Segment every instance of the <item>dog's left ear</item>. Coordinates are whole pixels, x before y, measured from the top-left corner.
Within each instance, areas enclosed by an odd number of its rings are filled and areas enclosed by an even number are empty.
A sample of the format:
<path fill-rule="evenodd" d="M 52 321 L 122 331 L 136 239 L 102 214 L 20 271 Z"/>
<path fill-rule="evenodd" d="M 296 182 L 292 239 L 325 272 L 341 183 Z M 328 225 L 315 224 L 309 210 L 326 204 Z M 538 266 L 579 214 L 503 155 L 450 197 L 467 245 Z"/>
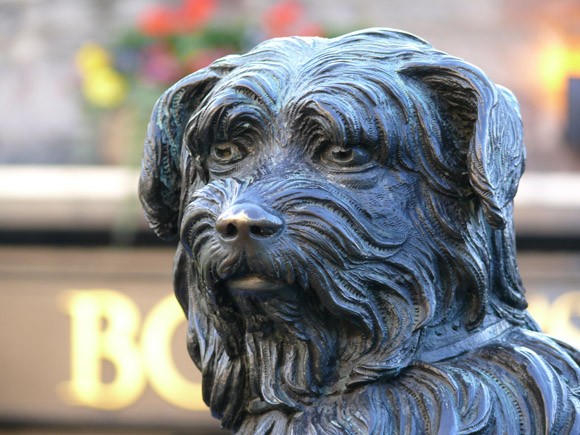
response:
<path fill-rule="evenodd" d="M 453 147 L 452 152 L 461 157 L 455 161 L 453 172 L 461 174 L 467 172 L 471 190 L 479 197 L 486 217 L 491 226 L 498 229 L 504 228 L 511 215 L 511 206 L 519 181 L 524 169 L 525 149 L 523 142 L 523 132 L 518 103 L 510 91 L 491 82 L 484 73 L 475 67 L 459 59 L 452 57 L 437 55 L 427 60 L 413 63 L 407 66 L 400 72 L 427 89 L 433 100 L 425 104 L 435 103 L 443 124 L 442 129 L 450 129 L 454 144 L 440 143 L 442 149 Z M 438 160 L 436 151 L 428 160 Z"/>
<path fill-rule="evenodd" d="M 186 77 L 167 90 L 156 102 L 151 116 L 145 141 L 139 185 L 139 196 L 148 222 L 158 236 L 167 240 L 174 238 L 178 233 L 178 225 L 182 178 L 182 162 L 186 158 L 182 145 L 184 132 L 186 125 L 192 114 L 207 94 L 221 77 L 220 69 L 208 67 Z"/>

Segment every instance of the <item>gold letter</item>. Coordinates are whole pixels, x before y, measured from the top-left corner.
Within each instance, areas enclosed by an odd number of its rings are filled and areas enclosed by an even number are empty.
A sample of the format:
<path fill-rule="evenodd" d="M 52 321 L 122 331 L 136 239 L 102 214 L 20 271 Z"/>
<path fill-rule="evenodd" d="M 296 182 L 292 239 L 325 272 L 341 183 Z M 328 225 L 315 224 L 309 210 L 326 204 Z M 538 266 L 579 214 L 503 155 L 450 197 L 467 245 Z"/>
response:
<path fill-rule="evenodd" d="M 538 324 L 542 330 L 547 332 L 548 325 L 549 321 L 550 301 L 546 296 L 542 294 L 537 293 L 532 295 L 527 298 L 529 305 L 528 310 L 534 319 Z"/>
<path fill-rule="evenodd" d="M 135 303 L 122 293 L 112 290 L 92 290 L 80 291 L 76 290 L 63 293 L 60 297 L 64 308 L 71 317 L 71 380 L 63 385 L 61 391 L 71 404 L 81 405 L 110 410 L 126 407 L 138 399 L 144 390 L 146 383 L 136 338 L 140 322 L 140 313 Z M 102 380 L 102 360 L 110 361 L 115 369 L 115 376 L 113 381 L 106 383 Z"/>
<path fill-rule="evenodd" d="M 574 318 L 580 314 L 580 291 L 572 291 L 560 295 L 553 303 L 550 310 L 550 315 L 548 319 L 550 325 L 547 329 L 549 333 L 575 347 L 580 346 L 580 332 L 577 325 L 574 322 Z"/>
<path fill-rule="evenodd" d="M 171 342 L 176 329 L 185 319 L 183 313 L 173 295 L 169 295 L 158 303 L 147 316 L 142 330 L 142 350 L 151 386 L 158 395 L 168 402 L 178 407 L 190 410 L 206 410 L 207 408 L 202 399 L 201 384 L 191 382 L 181 375 L 175 365 L 172 356 Z"/>

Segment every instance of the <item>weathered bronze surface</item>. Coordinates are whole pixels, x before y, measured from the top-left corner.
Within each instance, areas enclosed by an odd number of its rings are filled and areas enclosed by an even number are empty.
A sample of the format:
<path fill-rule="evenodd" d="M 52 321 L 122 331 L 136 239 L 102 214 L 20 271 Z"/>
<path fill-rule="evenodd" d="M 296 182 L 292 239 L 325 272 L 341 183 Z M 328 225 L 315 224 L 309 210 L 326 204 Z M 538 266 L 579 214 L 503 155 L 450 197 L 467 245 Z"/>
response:
<path fill-rule="evenodd" d="M 437 50 L 410 34 L 384 29 L 370 29 L 333 39 L 289 38 L 269 40 L 243 56 L 227 56 L 180 81 L 163 94 L 155 106 L 146 140 L 140 187 L 141 200 L 153 229 L 163 238 L 181 237 L 175 260 L 175 293 L 189 320 L 188 350 L 203 375 L 203 398 L 225 427 L 244 433 L 407 433 L 411 434 L 494 433 L 580 433 L 579 354 L 575 349 L 541 334 L 525 310 L 526 303 L 515 257 L 512 203 L 523 168 L 525 155 L 518 105 L 511 92 L 492 83 L 478 68 Z"/>

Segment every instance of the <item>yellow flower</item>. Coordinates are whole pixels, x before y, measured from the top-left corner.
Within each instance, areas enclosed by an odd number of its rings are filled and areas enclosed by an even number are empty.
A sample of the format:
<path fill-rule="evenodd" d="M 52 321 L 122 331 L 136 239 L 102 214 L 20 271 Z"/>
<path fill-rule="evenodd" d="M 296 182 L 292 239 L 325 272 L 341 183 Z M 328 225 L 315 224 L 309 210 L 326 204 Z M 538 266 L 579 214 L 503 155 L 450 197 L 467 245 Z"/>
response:
<path fill-rule="evenodd" d="M 111 108 L 117 106 L 123 102 L 127 93 L 127 83 L 121 74 L 111 68 L 104 67 L 93 71 L 84 78 L 83 87 L 83 92 L 87 100 L 93 105 L 104 108 Z"/>
<path fill-rule="evenodd" d="M 94 43 L 87 43 L 81 47 L 77 53 L 75 60 L 77 67 L 83 75 L 91 74 L 91 73 L 104 68 L 109 68 L 111 65 L 111 55 L 101 45 Z"/>

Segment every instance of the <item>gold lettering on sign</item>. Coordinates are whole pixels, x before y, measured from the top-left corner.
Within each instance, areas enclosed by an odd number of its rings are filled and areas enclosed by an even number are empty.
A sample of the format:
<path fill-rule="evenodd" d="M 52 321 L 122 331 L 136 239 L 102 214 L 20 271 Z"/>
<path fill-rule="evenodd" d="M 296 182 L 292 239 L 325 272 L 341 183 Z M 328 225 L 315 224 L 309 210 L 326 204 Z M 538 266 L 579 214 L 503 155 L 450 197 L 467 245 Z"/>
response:
<path fill-rule="evenodd" d="M 143 357 L 152 389 L 164 400 L 178 407 L 190 410 L 204 410 L 208 408 L 202 400 L 201 384 L 191 382 L 180 373 L 174 363 L 171 346 L 173 336 L 178 326 L 183 322 L 185 317 L 173 295 L 169 295 L 160 301 L 150 312 L 144 322 L 141 341 Z"/>
<path fill-rule="evenodd" d="M 155 392 L 166 401 L 178 407 L 190 410 L 203 410 L 208 409 L 202 400 L 200 384 L 189 381 L 180 373 L 175 365 L 171 349 L 172 338 L 178 326 L 184 321 L 184 316 L 172 294 L 157 303 L 146 317 L 141 331 L 141 314 L 135 302 L 122 293 L 114 290 L 99 289 L 95 290 L 70 290 L 59 295 L 59 303 L 71 319 L 71 379 L 59 387 L 59 391 L 67 403 L 106 410 L 117 410 L 135 403 L 143 393 L 148 381 Z M 113 381 L 106 382 L 103 378 L 102 368 L 104 360 L 110 362 L 114 368 L 115 374 Z"/>
<path fill-rule="evenodd" d="M 575 347 L 580 347 L 580 330 L 576 322 L 580 315 L 580 291 L 570 291 L 559 296 L 551 303 L 546 296 L 540 295 L 534 295 L 528 298 L 529 304 L 529 311 L 545 333 L 568 343 Z"/>
<path fill-rule="evenodd" d="M 113 410 L 125 407 L 135 402 L 143 393 L 146 383 L 142 361 L 136 339 L 140 324 L 140 313 L 135 303 L 130 298 L 119 292 L 105 289 L 86 291 L 67 291 L 60 296 L 60 301 L 71 318 L 71 380 L 60 387 L 61 391 L 71 404 L 88 406 L 93 408 Z M 110 382 L 103 382 L 102 369 L 104 360 L 110 361 L 115 369 L 115 378 Z"/>
<path fill-rule="evenodd" d="M 59 295 L 59 303 L 71 320 L 71 378 L 58 388 L 67 403 L 106 410 L 117 410 L 133 404 L 142 396 L 147 384 L 165 401 L 177 407 L 189 410 L 207 410 L 202 398 L 201 385 L 185 378 L 175 365 L 171 345 L 176 330 L 185 319 L 173 295 L 169 295 L 158 302 L 145 317 L 142 324 L 139 308 L 133 300 L 121 292 L 107 289 L 90 290 L 70 290 Z M 543 296 L 533 296 L 529 298 L 531 313 L 546 333 L 567 342 L 576 347 L 580 346 L 580 331 L 575 321 L 580 315 L 580 291 L 572 291 L 561 295 L 552 302 Z M 103 361 L 109 362 L 115 370 L 112 381 L 105 381 L 103 375 Z"/>

